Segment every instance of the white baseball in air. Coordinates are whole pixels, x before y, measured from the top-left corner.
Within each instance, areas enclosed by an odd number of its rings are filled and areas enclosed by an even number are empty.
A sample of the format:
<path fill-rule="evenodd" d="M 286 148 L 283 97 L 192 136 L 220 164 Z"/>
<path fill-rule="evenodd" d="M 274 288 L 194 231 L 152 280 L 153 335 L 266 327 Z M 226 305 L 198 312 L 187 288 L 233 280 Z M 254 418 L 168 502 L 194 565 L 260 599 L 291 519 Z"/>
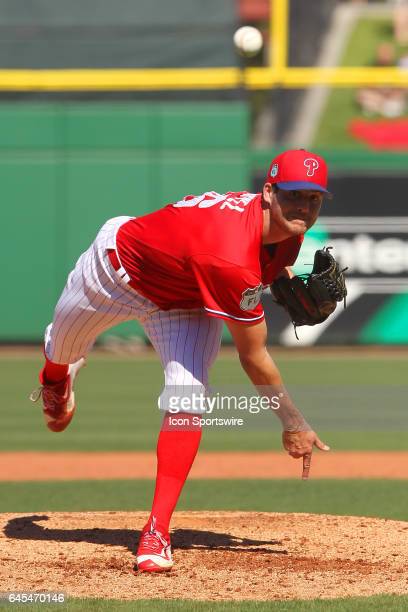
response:
<path fill-rule="evenodd" d="M 236 31 L 233 37 L 234 44 L 238 52 L 242 55 L 249 57 L 255 56 L 261 49 L 263 45 L 263 40 L 261 32 L 257 28 L 250 26 L 243 26 Z"/>

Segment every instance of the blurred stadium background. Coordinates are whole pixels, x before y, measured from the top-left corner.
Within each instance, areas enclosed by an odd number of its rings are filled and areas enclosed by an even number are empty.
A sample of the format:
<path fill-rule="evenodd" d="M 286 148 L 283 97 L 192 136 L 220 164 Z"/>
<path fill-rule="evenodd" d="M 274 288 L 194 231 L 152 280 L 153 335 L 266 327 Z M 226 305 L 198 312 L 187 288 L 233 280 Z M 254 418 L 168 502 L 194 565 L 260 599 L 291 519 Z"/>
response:
<path fill-rule="evenodd" d="M 275 0 L 151 0 L 104 2 L 85 1 L 33 0 L 23 4 L 0 0 L 0 173 L 3 195 L 4 295 L 12 297 L 1 302 L 0 343 L 38 343 L 69 270 L 106 218 L 121 214 L 140 215 L 188 194 L 209 190 L 259 190 L 271 156 L 286 147 L 309 147 L 327 157 L 331 172 L 330 187 L 336 197 L 325 205 L 318 223 L 309 234 L 295 271 L 304 272 L 316 246 L 331 244 L 344 265 L 349 266 L 349 307 L 317 328 L 302 328 L 298 344 L 284 313 L 270 306 L 271 295 L 265 294 L 269 317 L 270 342 L 283 345 L 338 344 L 404 344 L 408 342 L 408 220 L 405 198 L 408 181 L 408 44 L 407 5 L 403 2 L 383 2 Z M 253 59 L 238 58 L 232 43 L 233 32 L 242 24 L 256 25 L 264 35 L 263 51 Z M 110 331 L 101 341 L 112 344 L 126 338 L 143 344 L 142 330 L 134 323 Z"/>
<path fill-rule="evenodd" d="M 299 343 L 286 317 L 265 292 L 270 344 L 290 391 L 323 440 L 331 445 L 335 463 L 350 452 L 364 452 L 373 470 L 339 478 L 336 467 L 324 480 L 314 479 L 313 469 L 324 466 L 326 455 L 315 453 L 310 482 L 303 487 L 298 463 L 291 478 L 276 480 L 274 452 L 282 450 L 278 420 L 265 429 L 205 431 L 200 458 L 223 450 L 228 464 L 228 451 L 244 453 L 249 467 L 253 451 L 270 451 L 270 479 L 245 478 L 237 471 L 235 479 L 189 479 L 177 508 L 354 514 L 408 520 L 406 453 L 408 437 L 406 423 L 406 364 L 408 336 L 408 215 L 405 204 L 408 181 L 408 1 L 272 0 L 35 0 L 0 0 L 0 182 L 2 189 L 3 288 L 0 309 L 1 465 L 0 512 L 149 509 L 154 485 L 152 470 L 140 479 L 129 474 L 115 480 L 101 470 L 97 476 L 70 476 L 70 459 L 59 482 L 48 476 L 47 467 L 65 453 L 94 453 L 133 452 L 135 466 L 143 450 L 153 457 L 160 417 L 154 406 L 163 381 L 160 363 L 145 347 L 146 339 L 136 322 L 114 328 L 98 341 L 111 352 L 95 352 L 77 386 L 80 408 L 65 434 L 53 435 L 44 427 L 40 405 L 30 405 L 26 396 L 35 385 L 41 361 L 40 342 L 69 271 L 107 217 L 144 214 L 188 194 L 213 190 L 259 190 L 271 157 L 287 147 L 307 147 L 327 157 L 334 200 L 326 203 L 316 226 L 308 233 L 295 271 L 305 272 L 316 248 L 330 244 L 348 272 L 349 302 L 323 325 L 299 329 Z M 263 32 L 264 49 L 252 59 L 239 58 L 233 46 L 233 34 L 240 25 L 254 25 Z M 220 385 L 242 385 L 245 378 L 233 351 L 224 350 L 215 364 L 211 382 Z M 369 600 L 368 610 L 393 608 Z M 33 454 L 49 453 L 39 469 Z M 356 470 L 361 464 L 353 454 Z"/>

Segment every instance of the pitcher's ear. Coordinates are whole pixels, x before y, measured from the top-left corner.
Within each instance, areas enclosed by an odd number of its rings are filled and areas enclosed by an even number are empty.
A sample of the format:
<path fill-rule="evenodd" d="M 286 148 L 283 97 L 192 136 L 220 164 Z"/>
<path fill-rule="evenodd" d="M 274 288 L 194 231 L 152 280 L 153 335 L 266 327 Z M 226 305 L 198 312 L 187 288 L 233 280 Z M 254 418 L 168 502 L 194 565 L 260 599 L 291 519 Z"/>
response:
<path fill-rule="evenodd" d="M 263 185 L 262 198 L 262 204 L 263 208 L 269 208 L 270 205 L 272 201 L 273 194 L 275 190 L 274 188 L 275 186 L 268 182 Z"/>

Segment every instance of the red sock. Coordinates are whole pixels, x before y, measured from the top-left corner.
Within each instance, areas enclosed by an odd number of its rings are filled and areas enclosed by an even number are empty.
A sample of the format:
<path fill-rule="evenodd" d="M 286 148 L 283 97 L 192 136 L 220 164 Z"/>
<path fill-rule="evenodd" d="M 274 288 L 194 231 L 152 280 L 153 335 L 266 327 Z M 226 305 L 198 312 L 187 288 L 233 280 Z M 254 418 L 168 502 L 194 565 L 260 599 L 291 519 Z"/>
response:
<path fill-rule="evenodd" d="M 170 425 L 169 418 L 175 418 L 174 414 L 166 413 L 157 443 L 157 473 L 155 491 L 151 514 L 146 527 L 149 528 L 153 515 L 156 519 L 156 529 L 163 533 L 168 532 L 171 517 L 198 450 L 202 434 L 201 425 L 193 425 L 193 417 L 197 420 L 197 415 L 182 413 L 176 415 L 177 419 L 186 419 L 186 425 L 181 428 L 176 429 Z"/>
<path fill-rule="evenodd" d="M 41 371 L 39 377 L 41 384 L 47 383 L 51 384 L 56 383 L 63 381 L 67 377 L 68 373 L 69 364 L 58 364 L 51 361 L 46 357 L 46 362 L 44 367 Z"/>

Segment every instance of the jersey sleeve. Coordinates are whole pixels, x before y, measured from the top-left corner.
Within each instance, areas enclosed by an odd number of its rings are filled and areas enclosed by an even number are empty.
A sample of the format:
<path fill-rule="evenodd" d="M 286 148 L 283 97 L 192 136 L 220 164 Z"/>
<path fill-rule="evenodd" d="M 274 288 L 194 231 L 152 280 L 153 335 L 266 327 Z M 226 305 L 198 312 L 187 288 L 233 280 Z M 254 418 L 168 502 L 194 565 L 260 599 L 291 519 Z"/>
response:
<path fill-rule="evenodd" d="M 201 295 L 204 307 L 208 315 L 226 320 L 233 320 L 243 324 L 255 324 L 261 322 L 264 318 L 264 311 L 260 301 L 263 289 L 261 278 L 253 272 L 239 266 L 208 255 L 197 255 L 189 260 Z"/>

